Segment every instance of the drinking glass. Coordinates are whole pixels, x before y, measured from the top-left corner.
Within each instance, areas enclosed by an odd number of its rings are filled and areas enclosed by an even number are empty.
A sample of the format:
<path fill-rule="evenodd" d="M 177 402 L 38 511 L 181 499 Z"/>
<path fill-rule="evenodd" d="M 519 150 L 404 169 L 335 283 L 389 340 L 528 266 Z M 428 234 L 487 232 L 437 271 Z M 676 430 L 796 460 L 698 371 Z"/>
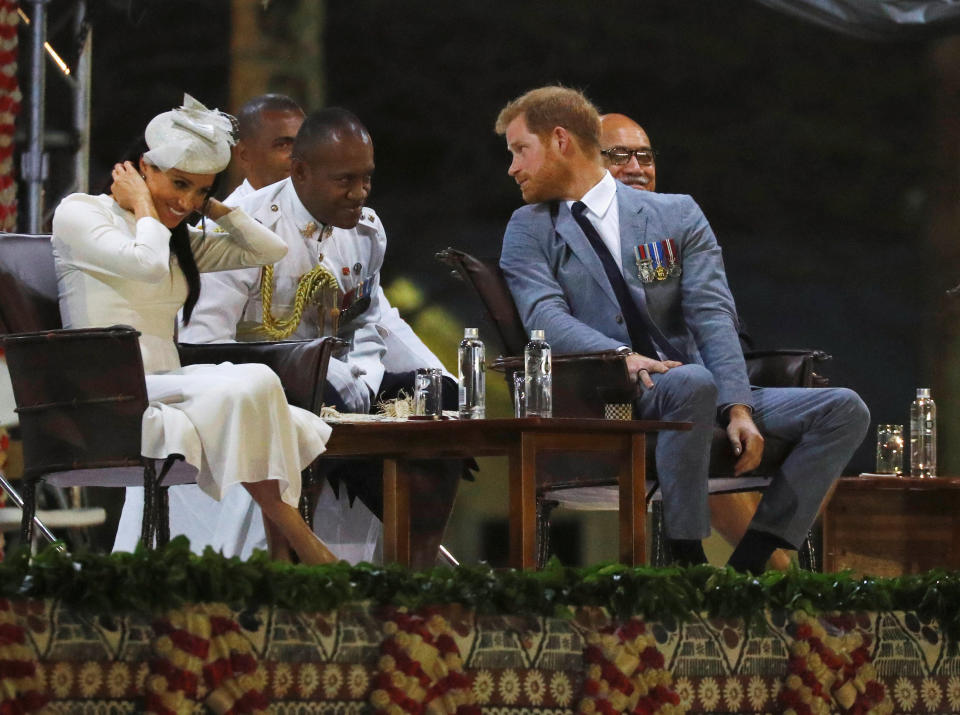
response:
<path fill-rule="evenodd" d="M 438 368 L 419 368 L 416 372 L 414 390 L 414 411 L 416 415 L 430 417 L 438 419 L 442 416 L 442 370 Z"/>
<path fill-rule="evenodd" d="M 903 476 L 903 455 L 904 451 L 903 426 L 892 424 L 877 424 L 876 473 Z"/>
<path fill-rule="evenodd" d="M 516 371 L 513 376 L 514 392 L 513 390 L 514 404 L 514 416 L 518 418 L 526 417 L 525 404 L 525 375 L 523 371 Z"/>

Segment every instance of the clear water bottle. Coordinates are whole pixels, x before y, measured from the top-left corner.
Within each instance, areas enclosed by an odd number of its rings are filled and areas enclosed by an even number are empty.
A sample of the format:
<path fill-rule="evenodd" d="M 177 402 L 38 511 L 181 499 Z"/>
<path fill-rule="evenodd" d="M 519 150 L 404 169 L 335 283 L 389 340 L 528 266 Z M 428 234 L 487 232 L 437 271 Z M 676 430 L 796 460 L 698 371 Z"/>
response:
<path fill-rule="evenodd" d="M 459 418 L 464 419 L 483 419 L 485 415 L 485 352 L 483 342 L 478 339 L 478 328 L 466 328 L 458 349 L 459 411 Z"/>
<path fill-rule="evenodd" d="M 910 477 L 926 477 L 935 476 L 937 472 L 936 427 L 936 407 L 929 388 L 917 388 L 916 399 L 912 402 L 910 410 Z"/>
<path fill-rule="evenodd" d="M 544 338 L 544 330 L 531 330 L 530 339 L 525 348 L 524 358 L 525 376 L 524 383 L 526 406 L 525 404 L 525 416 L 552 417 L 552 381 L 551 348 Z"/>

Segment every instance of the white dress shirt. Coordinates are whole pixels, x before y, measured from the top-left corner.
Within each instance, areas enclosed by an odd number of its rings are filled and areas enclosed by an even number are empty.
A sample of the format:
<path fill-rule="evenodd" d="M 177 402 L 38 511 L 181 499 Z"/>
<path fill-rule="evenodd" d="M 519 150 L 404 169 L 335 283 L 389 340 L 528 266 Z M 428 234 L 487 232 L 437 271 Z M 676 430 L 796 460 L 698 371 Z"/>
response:
<path fill-rule="evenodd" d="M 616 183 L 609 171 L 605 171 L 603 178 L 584 195 L 581 200 L 586 205 L 587 210 L 584 214 L 597 230 L 616 263 L 617 267 L 623 272 L 621 249 L 619 219 L 619 210 L 616 200 Z M 572 209 L 573 201 L 567 201 L 567 207 Z"/>

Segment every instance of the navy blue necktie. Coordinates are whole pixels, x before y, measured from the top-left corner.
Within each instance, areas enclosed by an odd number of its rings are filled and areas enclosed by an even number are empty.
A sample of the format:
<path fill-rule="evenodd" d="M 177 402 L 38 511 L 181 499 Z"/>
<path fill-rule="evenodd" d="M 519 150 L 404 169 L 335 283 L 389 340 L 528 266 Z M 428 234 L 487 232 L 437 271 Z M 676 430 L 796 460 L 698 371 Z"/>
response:
<path fill-rule="evenodd" d="M 585 215 L 586 206 L 581 200 L 572 204 L 572 214 L 600 260 L 620 306 L 631 342 L 632 349 L 650 358 L 658 359 L 659 351 L 655 348 L 651 333 L 659 333 L 655 326 L 651 325 L 647 316 L 636 306 L 625 280 L 614 259 L 597 230 Z M 663 351 L 669 359 L 685 361 L 683 357 L 665 338 Z"/>

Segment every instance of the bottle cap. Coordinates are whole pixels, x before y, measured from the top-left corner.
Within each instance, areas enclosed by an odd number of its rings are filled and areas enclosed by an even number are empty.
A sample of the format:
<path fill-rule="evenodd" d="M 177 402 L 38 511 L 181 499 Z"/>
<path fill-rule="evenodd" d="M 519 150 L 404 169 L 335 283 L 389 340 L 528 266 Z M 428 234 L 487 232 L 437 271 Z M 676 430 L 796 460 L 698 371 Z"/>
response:
<path fill-rule="evenodd" d="M 916 394 L 917 398 L 922 398 L 929 399 L 931 396 L 931 392 L 930 388 L 917 388 Z"/>
<path fill-rule="evenodd" d="M 478 328 L 464 328 L 464 338 L 478 338 Z"/>
<path fill-rule="evenodd" d="M 545 340 L 545 331 L 541 329 L 535 329 L 530 331 L 530 340 Z"/>

